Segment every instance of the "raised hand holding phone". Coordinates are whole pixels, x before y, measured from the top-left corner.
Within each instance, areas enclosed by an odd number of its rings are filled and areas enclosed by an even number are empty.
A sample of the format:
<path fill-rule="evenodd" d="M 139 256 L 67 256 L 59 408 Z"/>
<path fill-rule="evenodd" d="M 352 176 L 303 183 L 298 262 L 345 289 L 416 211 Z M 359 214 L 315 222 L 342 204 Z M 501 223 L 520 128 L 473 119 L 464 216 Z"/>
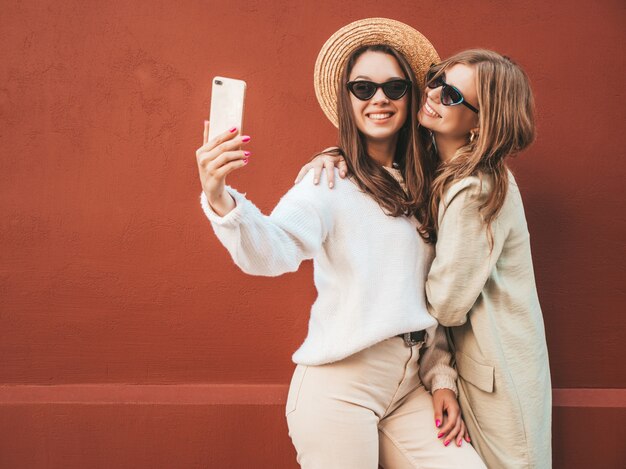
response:
<path fill-rule="evenodd" d="M 212 140 L 208 140 L 209 130 L 209 121 L 205 121 L 204 128 L 203 144 L 196 152 L 199 174 L 203 190 L 211 207 L 218 215 L 223 216 L 230 212 L 235 206 L 235 202 L 225 190 L 225 184 L 226 176 L 235 170 L 243 167 L 248 164 L 250 151 L 242 150 L 241 146 L 251 140 L 249 136 L 241 136 L 238 129 L 233 127 L 219 135 Z"/>
<path fill-rule="evenodd" d="M 247 164 L 251 152 L 241 150 L 242 143 L 246 143 L 250 140 L 249 136 L 240 136 L 242 125 L 246 83 L 241 80 L 217 76 L 213 78 L 210 111 L 210 121 L 205 121 L 204 126 L 203 145 L 197 150 L 196 155 L 201 182 L 208 201 L 215 212 L 222 216 L 231 211 L 235 206 L 235 202 L 225 191 L 225 179 L 227 174 Z"/>

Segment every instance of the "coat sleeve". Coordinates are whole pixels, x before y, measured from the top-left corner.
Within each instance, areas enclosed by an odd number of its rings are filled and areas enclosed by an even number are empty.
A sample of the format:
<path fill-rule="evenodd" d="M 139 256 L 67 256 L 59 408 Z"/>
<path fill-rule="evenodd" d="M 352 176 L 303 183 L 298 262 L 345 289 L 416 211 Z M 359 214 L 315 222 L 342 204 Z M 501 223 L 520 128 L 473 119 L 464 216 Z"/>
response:
<path fill-rule="evenodd" d="M 216 214 L 209 205 L 205 193 L 201 193 L 201 205 L 219 240 L 227 249 L 236 265 L 248 274 L 264 276 L 277 276 L 287 272 L 296 271 L 303 260 L 313 258 L 320 249 L 330 229 L 332 218 L 328 212 L 320 209 L 319 205 L 320 193 L 317 194 L 317 203 L 309 197 L 310 191 L 308 181 L 302 181 L 284 196 L 269 216 L 263 215 L 258 208 L 233 188 L 226 188 L 236 202 L 236 207 L 222 218 Z"/>
<path fill-rule="evenodd" d="M 453 184 L 444 194 L 439 209 L 439 227 L 436 248 L 436 254 L 426 281 L 426 292 L 429 312 L 444 326 L 450 327 L 464 324 L 467 320 L 467 314 L 478 299 L 489 277 L 502 250 L 505 236 L 497 218 L 490 224 L 493 235 L 493 250 L 488 237 L 487 227 L 478 209 L 488 195 L 479 178 L 470 177 Z"/>
<path fill-rule="evenodd" d="M 458 396 L 456 381 L 457 379 L 457 373 L 452 364 L 452 358 L 445 330 L 442 326 L 438 325 L 435 330 L 433 339 L 431 343 L 420 356 L 419 376 L 426 389 L 432 393 L 439 389 L 445 388 L 453 391 Z"/>

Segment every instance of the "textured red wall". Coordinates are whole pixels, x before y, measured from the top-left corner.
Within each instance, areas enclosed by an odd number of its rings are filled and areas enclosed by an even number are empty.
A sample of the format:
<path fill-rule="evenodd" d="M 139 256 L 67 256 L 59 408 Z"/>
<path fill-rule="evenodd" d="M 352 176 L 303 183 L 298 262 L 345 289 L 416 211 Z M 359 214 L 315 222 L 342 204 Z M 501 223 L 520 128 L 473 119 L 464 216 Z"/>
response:
<path fill-rule="evenodd" d="M 428 36 L 443 57 L 472 46 L 492 48 L 515 58 L 530 74 L 537 100 L 539 134 L 536 144 L 512 164 L 523 192 L 531 234 L 537 281 L 545 317 L 555 389 L 600 388 L 572 406 L 556 398 L 555 431 L 561 439 L 570 415 L 562 409 L 584 409 L 599 422 L 604 414 L 587 410 L 613 408 L 624 417 L 626 376 L 624 364 L 625 288 L 624 126 L 626 115 L 622 89 L 625 76 L 626 10 L 622 1 L 424 2 L 366 0 L 185 2 L 3 1 L 0 49 L 0 210 L 0 412 L 0 467 L 24 467 L 91 466 L 110 450 L 133 454 L 128 467 L 155 467 L 142 453 L 141 425 L 124 427 L 124 445 L 116 445 L 117 418 L 96 405 L 101 385 L 137 385 L 142 398 L 130 398 L 117 388 L 110 402 L 123 417 L 126 403 L 145 404 L 149 410 L 128 411 L 130 420 L 144 414 L 143 426 L 162 418 L 154 433 L 161 454 L 199 449 L 180 467 L 229 467 L 225 460 L 199 450 L 209 444 L 244 461 L 235 431 L 217 439 L 193 440 L 201 427 L 239 424 L 250 432 L 269 424 L 258 443 L 270 433 L 279 458 L 263 467 L 282 467 L 293 459 L 280 408 L 284 391 L 271 391 L 267 409 L 250 412 L 255 425 L 246 425 L 244 406 L 262 405 L 252 397 L 243 404 L 215 384 L 287 384 L 292 370 L 290 355 L 305 336 L 309 307 L 314 298 L 311 265 L 279 279 L 252 278 L 239 272 L 217 241 L 199 207 L 200 186 L 194 158 L 210 103 L 210 78 L 217 74 L 245 79 L 248 86 L 244 131 L 252 136 L 250 164 L 229 181 L 267 212 L 290 186 L 299 168 L 314 151 L 335 143 L 335 131 L 316 104 L 312 85 L 313 63 L 322 44 L 338 27 L 365 16 L 386 16 L 406 22 Z M 184 405 L 209 406 L 199 415 L 183 405 L 174 428 L 189 435 L 195 443 L 168 447 L 167 423 L 172 414 L 153 410 L 176 405 L 177 399 L 161 400 L 167 385 L 206 384 L 207 397 Z M 623 449 L 593 445 L 585 439 L 624 442 L 624 435 L 577 430 L 570 435 L 587 443 L 587 457 L 626 461 Z M 50 432 L 72 439 L 91 425 L 102 445 L 83 444 L 68 460 L 68 445 L 53 445 Z M 568 468 L 567 440 L 555 439 L 556 463 Z M 66 415 L 76 416 L 73 424 L 63 425 Z M 234 412 L 209 410 L 223 404 Z M 615 397 L 610 405 L 601 403 L 607 395 Z M 180 402 L 190 392 L 182 386 Z"/>

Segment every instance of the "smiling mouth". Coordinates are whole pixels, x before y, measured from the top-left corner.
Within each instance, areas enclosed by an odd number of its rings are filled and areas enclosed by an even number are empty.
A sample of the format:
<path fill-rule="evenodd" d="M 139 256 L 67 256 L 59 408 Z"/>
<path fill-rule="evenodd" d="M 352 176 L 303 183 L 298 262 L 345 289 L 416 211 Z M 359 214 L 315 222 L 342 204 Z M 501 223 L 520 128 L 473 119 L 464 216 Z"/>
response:
<path fill-rule="evenodd" d="M 427 102 L 425 102 L 423 107 L 424 113 L 430 117 L 437 118 L 441 118 L 442 116 L 438 114 L 435 110 L 430 107 Z"/>
<path fill-rule="evenodd" d="M 367 117 L 372 120 L 381 121 L 387 120 L 393 116 L 393 113 L 389 112 L 385 112 L 387 113 L 374 113 L 366 114 Z"/>

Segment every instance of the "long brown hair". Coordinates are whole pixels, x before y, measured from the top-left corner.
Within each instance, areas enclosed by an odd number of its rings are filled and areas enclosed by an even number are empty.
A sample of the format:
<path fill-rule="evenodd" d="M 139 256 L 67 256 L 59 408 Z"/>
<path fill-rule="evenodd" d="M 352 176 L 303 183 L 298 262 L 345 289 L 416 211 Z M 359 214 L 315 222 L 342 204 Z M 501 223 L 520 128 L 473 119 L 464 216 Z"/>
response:
<path fill-rule="evenodd" d="M 490 50 L 476 49 L 461 52 L 447 59 L 437 66 L 436 77 L 455 64 L 464 64 L 475 68 L 479 114 L 479 124 L 477 137 L 471 139 L 468 134 L 468 142 L 456 151 L 455 155 L 447 162 L 441 162 L 432 184 L 427 222 L 437 227 L 439 204 L 445 190 L 451 183 L 469 176 L 490 177 L 491 188 L 486 200 L 480 207 L 480 213 L 488 229 L 490 242 L 492 243 L 491 223 L 497 217 L 506 196 L 508 184 L 508 169 L 505 163 L 505 157 L 514 155 L 529 146 L 535 139 L 534 101 L 528 78 L 524 71 L 516 64 L 508 58 Z M 420 138 L 429 138 L 423 132 Z"/>
<path fill-rule="evenodd" d="M 344 67 L 338 89 L 339 147 L 326 153 L 339 153 L 344 156 L 349 172 L 360 189 L 371 196 L 389 216 L 414 215 L 420 224 L 419 233 L 426 240 L 433 240 L 434 232 L 423 222 L 426 218 L 430 182 L 435 169 L 436 159 L 431 157 L 426 161 L 422 161 L 418 155 L 430 155 L 418 152 L 417 112 L 421 98 L 414 74 L 408 62 L 403 55 L 390 46 L 381 44 L 362 47 L 353 52 Z M 402 173 L 406 186 L 406 193 L 394 178 L 367 155 L 364 135 L 358 130 L 354 117 L 352 106 L 346 84 L 357 60 L 365 51 L 371 51 L 385 53 L 395 58 L 403 71 L 406 79 L 412 81 L 408 95 L 409 103 L 406 121 L 399 132 L 394 160 Z"/>

